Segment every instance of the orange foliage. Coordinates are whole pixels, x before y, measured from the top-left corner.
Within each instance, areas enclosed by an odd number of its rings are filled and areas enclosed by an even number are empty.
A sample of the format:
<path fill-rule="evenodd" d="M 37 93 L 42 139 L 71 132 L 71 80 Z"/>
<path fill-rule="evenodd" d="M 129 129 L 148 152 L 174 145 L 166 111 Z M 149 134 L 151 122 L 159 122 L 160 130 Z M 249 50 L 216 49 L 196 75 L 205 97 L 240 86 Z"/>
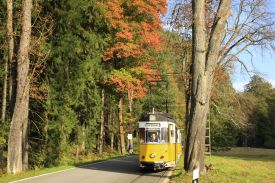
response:
<path fill-rule="evenodd" d="M 146 83 L 150 83 L 152 85 L 156 85 L 158 81 L 162 80 L 161 79 L 161 76 L 159 71 L 155 69 L 153 69 L 147 64 L 144 63 L 139 66 L 137 66 L 127 71 L 125 69 L 115 70 L 112 72 L 110 77 L 109 78 L 108 83 L 115 86 L 116 90 L 116 92 L 121 93 L 125 93 L 131 91 L 133 92 L 132 98 L 135 99 L 143 98 L 147 93 L 147 88 L 143 87 Z"/>
<path fill-rule="evenodd" d="M 222 69 L 224 68 L 219 67 L 215 69 L 214 75 L 215 81 L 219 82 L 228 81 L 229 79 L 229 75 Z"/>
<path fill-rule="evenodd" d="M 143 86 L 147 83 L 156 84 L 157 81 L 161 79 L 158 71 L 151 68 L 150 63 L 153 59 L 146 58 L 146 65 L 144 62 L 144 58 L 149 47 L 157 51 L 160 51 L 162 47 L 162 42 L 160 32 L 162 32 L 160 15 L 164 15 L 166 11 L 166 7 L 167 3 L 166 0 L 108 0 L 105 2 L 100 4 L 104 9 L 106 18 L 109 22 L 109 27 L 112 37 L 109 48 L 104 53 L 101 58 L 105 61 L 109 61 L 125 59 L 125 60 L 135 62 L 128 65 L 132 65 L 127 71 L 125 69 L 115 70 L 109 78 L 108 83 L 116 86 L 116 91 L 122 93 L 131 91 L 133 94 L 133 98 L 141 98 L 145 96 L 148 90 Z"/>
<path fill-rule="evenodd" d="M 152 85 L 156 85 L 158 81 L 160 81 L 162 79 L 159 71 L 155 69 L 151 68 L 151 66 L 145 63 L 144 63 L 140 66 L 136 67 L 130 70 L 137 75 L 141 75 L 143 76 L 143 80 L 146 82 L 151 84 Z"/>
<path fill-rule="evenodd" d="M 144 86 L 143 88 L 144 83 L 145 82 L 141 80 L 134 77 L 126 71 L 124 70 L 118 70 L 120 71 L 115 71 L 109 78 L 108 83 L 109 83 L 116 86 L 116 92 L 121 93 L 132 91 L 132 97 L 133 99 L 142 98 L 146 95 L 147 91 L 147 90 Z"/>
<path fill-rule="evenodd" d="M 161 50 L 161 44 L 162 42 L 158 32 L 161 31 L 161 25 L 160 14 L 164 14 L 166 11 L 166 0 L 147 0 L 149 1 L 141 0 L 110 0 L 100 4 L 104 8 L 106 17 L 110 23 L 110 30 L 113 34 L 114 38 L 114 42 L 112 43 L 110 48 L 106 50 L 102 57 L 104 61 L 109 61 L 113 59 L 130 58 L 137 58 L 143 55 L 147 46 L 152 47 L 157 50 Z"/>

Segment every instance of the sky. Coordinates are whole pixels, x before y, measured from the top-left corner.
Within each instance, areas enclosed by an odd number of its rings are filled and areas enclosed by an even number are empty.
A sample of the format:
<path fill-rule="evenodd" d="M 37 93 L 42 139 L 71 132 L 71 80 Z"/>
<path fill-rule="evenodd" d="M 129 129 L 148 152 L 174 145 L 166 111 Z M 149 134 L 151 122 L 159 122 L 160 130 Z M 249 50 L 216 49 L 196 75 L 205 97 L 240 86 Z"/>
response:
<path fill-rule="evenodd" d="M 244 86 L 249 83 L 250 79 L 252 75 L 257 74 L 264 78 L 264 79 L 272 84 L 273 88 L 275 88 L 275 51 L 269 50 L 263 50 L 260 48 L 251 48 L 250 50 L 252 54 L 252 56 L 249 54 L 245 52 L 239 55 L 240 60 L 242 60 L 245 64 L 249 71 L 249 73 L 247 73 L 243 67 L 238 63 L 235 63 L 231 75 L 231 80 L 233 84 L 233 86 L 237 91 L 241 92 L 244 90 Z M 275 0 L 266 0 L 267 2 L 268 7 L 268 11 L 274 13 L 273 17 L 275 21 Z M 170 11 L 174 4 L 182 1 L 183 0 L 168 0 L 169 7 Z M 165 16 L 164 20 L 169 17 L 170 16 Z"/>
<path fill-rule="evenodd" d="M 243 91 L 244 89 L 244 85 L 250 82 L 250 76 L 255 75 L 253 74 L 258 74 L 266 80 L 272 84 L 273 88 L 275 88 L 275 54 L 273 51 L 269 50 L 262 50 L 258 48 L 253 50 L 253 56 L 247 54 L 243 54 L 240 56 L 241 58 L 245 63 L 249 71 L 249 74 L 239 63 L 235 63 L 235 68 L 233 72 L 232 73 L 231 78 L 233 85 L 234 89 L 238 91 Z"/>
<path fill-rule="evenodd" d="M 247 67 L 250 72 L 248 74 L 245 70 L 240 64 L 236 63 L 235 64 L 235 68 L 232 73 L 231 78 L 233 85 L 234 88 L 238 91 L 243 91 L 244 89 L 244 85 L 250 82 L 250 77 L 254 74 L 258 74 L 266 80 L 272 84 L 273 88 L 275 88 L 275 52 L 271 50 L 263 50 L 259 48 L 255 48 L 253 49 L 252 50 L 252 56 L 246 53 L 241 54 L 240 57 L 242 61 L 244 61 Z M 274 13 L 275 11 L 275 4 L 274 0 L 268 0 L 268 5 L 269 11 Z M 275 14 L 274 16 L 273 15 L 275 21 Z"/>

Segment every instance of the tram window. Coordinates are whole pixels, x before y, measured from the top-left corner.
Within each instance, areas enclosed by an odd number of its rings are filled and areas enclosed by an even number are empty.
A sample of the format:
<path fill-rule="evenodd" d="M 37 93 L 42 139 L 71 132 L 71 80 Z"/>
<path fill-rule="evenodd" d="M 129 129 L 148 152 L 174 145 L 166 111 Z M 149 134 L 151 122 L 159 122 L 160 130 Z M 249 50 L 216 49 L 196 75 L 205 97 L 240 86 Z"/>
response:
<path fill-rule="evenodd" d="M 149 143 L 159 143 L 160 141 L 160 130 L 153 130 L 149 129 L 151 130 L 147 130 L 146 135 L 146 142 Z"/>
<path fill-rule="evenodd" d="M 140 143 L 144 143 L 145 141 L 145 128 L 141 128 L 139 129 Z"/>
<path fill-rule="evenodd" d="M 174 135 L 173 125 L 171 124 L 169 124 L 168 128 L 169 134 L 168 132 L 169 143 L 174 143 L 175 141 L 175 137 L 174 139 L 175 133 Z"/>
<path fill-rule="evenodd" d="M 174 130 L 171 130 L 171 136 L 173 139 L 174 135 Z"/>
<path fill-rule="evenodd" d="M 167 128 L 161 128 L 161 143 L 167 143 L 168 141 L 168 132 Z"/>

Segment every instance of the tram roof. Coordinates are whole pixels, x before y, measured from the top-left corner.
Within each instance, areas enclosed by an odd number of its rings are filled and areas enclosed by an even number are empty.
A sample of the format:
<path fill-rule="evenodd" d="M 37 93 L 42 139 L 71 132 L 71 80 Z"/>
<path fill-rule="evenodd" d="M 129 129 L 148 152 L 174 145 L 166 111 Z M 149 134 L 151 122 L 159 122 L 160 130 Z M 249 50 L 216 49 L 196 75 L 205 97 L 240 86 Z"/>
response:
<path fill-rule="evenodd" d="M 175 121 L 172 116 L 172 115 L 168 113 L 155 112 L 153 113 L 147 113 L 142 115 L 139 121 L 141 122 L 141 121 L 145 122 L 143 121 L 151 121 L 166 122 L 171 122 L 175 123 Z"/>

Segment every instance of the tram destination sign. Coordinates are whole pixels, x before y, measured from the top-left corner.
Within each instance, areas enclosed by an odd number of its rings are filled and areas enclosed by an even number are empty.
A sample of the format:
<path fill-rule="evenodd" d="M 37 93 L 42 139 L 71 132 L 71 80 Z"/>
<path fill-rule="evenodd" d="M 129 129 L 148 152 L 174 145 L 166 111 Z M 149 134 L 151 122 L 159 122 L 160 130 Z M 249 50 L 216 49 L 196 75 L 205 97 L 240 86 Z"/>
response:
<path fill-rule="evenodd" d="M 146 127 L 149 128 L 161 127 L 160 126 L 160 124 L 158 123 L 146 123 Z"/>

